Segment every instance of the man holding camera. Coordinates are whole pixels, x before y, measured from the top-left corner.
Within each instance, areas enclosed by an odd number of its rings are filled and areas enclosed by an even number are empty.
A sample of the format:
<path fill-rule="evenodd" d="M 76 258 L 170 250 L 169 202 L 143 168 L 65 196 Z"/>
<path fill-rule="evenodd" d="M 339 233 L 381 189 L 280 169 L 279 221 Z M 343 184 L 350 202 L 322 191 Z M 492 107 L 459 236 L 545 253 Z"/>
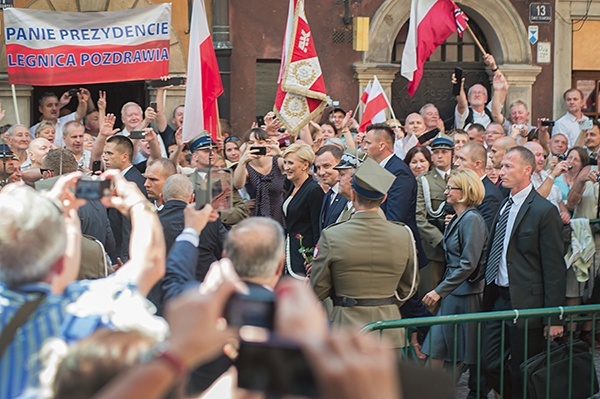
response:
<path fill-rule="evenodd" d="M 0 321 L 1 341 L 7 342 L 6 350 L 0 357 L 0 374 L 7 383 L 0 384 L 0 398 L 17 398 L 29 382 L 34 382 L 41 366 L 38 354 L 46 339 L 56 337 L 71 340 L 83 339 L 97 328 L 115 327 L 115 318 L 111 317 L 116 308 L 136 313 L 136 320 L 148 321 L 143 316 L 151 317 L 142 305 L 142 297 L 164 273 L 165 250 L 159 221 L 148 202 L 135 186 L 129 184 L 115 171 L 105 172 L 105 178 L 114 180 L 116 196 L 105 197 L 106 205 L 114 206 L 134 221 L 131 262 L 109 279 L 80 282 L 74 281 L 79 269 L 81 231 L 76 211 L 83 201 L 74 197 L 72 190 L 82 175 L 77 172 L 60 178 L 48 194 L 37 193 L 29 187 L 14 187 L 0 192 L 0 210 L 3 216 L 0 222 L 0 278 L 2 285 L 0 292 L 1 312 L 3 316 Z M 145 324 L 147 328 L 156 327 L 161 321 L 153 318 L 152 326 Z M 16 202 L 23 206 L 15 207 Z"/>

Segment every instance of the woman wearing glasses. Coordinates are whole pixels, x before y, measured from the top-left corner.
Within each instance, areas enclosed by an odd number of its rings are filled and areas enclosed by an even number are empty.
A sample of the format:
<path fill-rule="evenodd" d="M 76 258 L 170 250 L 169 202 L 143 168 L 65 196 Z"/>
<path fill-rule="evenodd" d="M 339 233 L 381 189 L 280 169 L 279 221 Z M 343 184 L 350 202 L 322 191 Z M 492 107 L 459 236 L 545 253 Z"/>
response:
<path fill-rule="evenodd" d="M 441 300 L 438 315 L 447 315 L 480 312 L 484 281 L 471 282 L 470 278 L 474 276 L 484 252 L 488 233 L 485 221 L 475 207 L 481 203 L 485 195 L 485 189 L 481 180 L 476 173 L 469 169 L 453 170 L 449 178 L 445 192 L 447 203 L 452 206 L 456 214 L 446 228 L 443 243 L 447 265 L 446 271 L 443 279 L 435 289 L 426 294 L 422 300 L 424 304 L 431 307 Z M 476 323 L 459 324 L 455 334 L 455 325 L 440 325 L 432 326 L 424 342 L 422 351 L 429 356 L 433 365 L 442 367 L 444 362 L 462 362 L 466 364 L 477 364 L 477 332 Z M 457 358 L 453 359 L 455 339 L 457 343 Z"/>

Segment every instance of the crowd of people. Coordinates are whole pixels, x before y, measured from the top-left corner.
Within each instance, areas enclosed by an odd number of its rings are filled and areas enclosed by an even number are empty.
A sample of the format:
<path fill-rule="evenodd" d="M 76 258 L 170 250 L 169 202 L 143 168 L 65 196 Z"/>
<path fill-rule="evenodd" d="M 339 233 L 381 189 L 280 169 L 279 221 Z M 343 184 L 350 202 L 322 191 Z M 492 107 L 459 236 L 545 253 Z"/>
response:
<path fill-rule="evenodd" d="M 486 397 L 489 388 L 515 399 L 522 395 L 521 362 L 545 349 L 544 339 L 566 339 L 562 320 L 518 322 L 504 330 L 500 321 L 484 323 L 482 347 L 478 349 L 475 326 L 437 326 L 406 335 L 403 330 L 388 330 L 382 342 L 356 334 L 361 326 L 380 320 L 580 304 L 593 298 L 600 244 L 597 153 L 600 148 L 600 123 L 583 115 L 583 92 L 570 88 L 564 96 L 567 113 L 555 122 L 543 117 L 531 124 L 527 103 L 518 99 L 503 109 L 509 84 L 491 56 L 484 59 L 493 72 L 492 95 L 480 84 L 460 88 L 453 121 L 442 121 L 435 103 L 424 104 L 419 112 L 371 125 L 362 133 L 351 111 L 331 106 L 292 137 L 272 111 L 264 115 L 264 125 L 252 124 L 246 132 L 234 132 L 224 119 L 219 134 L 201 133 L 185 143 L 181 137 L 185 106 L 180 105 L 166 115 L 164 88 L 157 89 L 156 104 L 145 109 L 130 101 L 121 106 L 122 129 L 115 129 L 116 116 L 106 112 L 106 93 L 99 92 L 95 103 L 85 87 L 62 94 L 44 93 L 39 100 L 40 121 L 32 126 L 4 126 L 0 146 L 1 208 L 0 251 L 0 398 L 173 397 L 208 395 L 230 379 L 237 331 L 220 320 L 229 297 L 237 290 L 252 298 L 277 302 L 273 331 L 302 348 L 324 398 L 402 397 L 416 382 L 403 380 L 394 352 L 410 343 L 418 356 L 440 369 L 455 361 L 471 367 L 469 398 Z M 112 189 L 95 199 L 76 198 L 73 190 L 82 180 L 110 180 Z M 590 323 L 583 323 L 576 332 L 591 346 L 599 344 Z M 485 377 L 479 385 L 475 379 L 478 360 Z M 77 110 L 66 109 L 76 91 Z M 212 195 L 216 180 L 221 194 Z M 226 171 L 213 180 L 214 171 Z"/>

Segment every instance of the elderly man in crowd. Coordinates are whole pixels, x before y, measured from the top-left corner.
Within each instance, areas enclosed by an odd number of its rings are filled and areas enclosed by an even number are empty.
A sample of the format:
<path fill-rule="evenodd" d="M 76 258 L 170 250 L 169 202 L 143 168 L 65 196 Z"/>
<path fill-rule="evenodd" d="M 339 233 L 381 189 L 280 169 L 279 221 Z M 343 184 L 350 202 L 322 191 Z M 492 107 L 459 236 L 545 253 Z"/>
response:
<path fill-rule="evenodd" d="M 45 340 L 54 337 L 72 340 L 83 338 L 99 327 L 115 327 L 113 318 L 106 316 L 116 308 L 115 301 L 122 300 L 120 308 L 134 303 L 121 295 L 132 293 L 136 303 L 140 293 L 145 296 L 151 286 L 164 274 L 165 249 L 160 224 L 149 203 L 134 185 L 129 184 L 116 172 L 108 172 L 106 177 L 114 180 L 117 197 L 107 197 L 106 201 L 134 220 L 131 261 L 111 279 L 94 282 L 73 282 L 79 270 L 79 253 L 81 233 L 76 209 L 82 202 L 74 198 L 71 190 L 82 175 L 77 173 L 62 177 L 47 196 L 40 194 L 27 187 L 13 187 L 0 193 L 0 211 L 4 217 L 0 220 L 0 307 L 0 330 L 8 343 L 3 356 L 0 356 L 0 374 L 7 383 L 0 384 L 0 398 L 17 398 L 27 385 L 36 379 L 40 369 L 40 358 L 36 356 Z M 135 306 L 128 309 L 141 317 L 145 309 Z M 95 294 L 94 309 L 89 308 L 91 291 Z M 68 304 L 82 312 L 73 314 L 67 308 Z M 78 321 L 82 314 L 88 314 L 83 324 Z M 88 298 L 85 302 L 77 302 L 78 298 Z M 17 328 L 19 338 L 15 339 Z M 17 202 L 22 207 L 14 207 Z"/>
<path fill-rule="evenodd" d="M 422 106 L 419 113 L 423 118 L 426 130 L 431 130 L 437 128 L 439 128 L 442 133 L 445 132 L 444 120 L 440 118 L 439 111 L 437 107 L 433 103 L 429 103 Z"/>

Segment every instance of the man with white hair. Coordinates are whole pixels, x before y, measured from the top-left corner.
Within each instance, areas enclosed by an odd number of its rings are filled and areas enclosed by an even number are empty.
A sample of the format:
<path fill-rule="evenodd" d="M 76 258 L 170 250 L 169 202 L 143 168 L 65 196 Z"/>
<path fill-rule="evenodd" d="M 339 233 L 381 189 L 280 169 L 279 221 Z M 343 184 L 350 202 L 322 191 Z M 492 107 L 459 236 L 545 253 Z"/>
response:
<path fill-rule="evenodd" d="M 157 113 L 153 108 L 149 107 L 144 111 L 142 109 L 136 102 L 126 102 L 121 109 L 121 120 L 123 124 L 123 129 L 117 134 L 129 137 L 132 131 L 137 130 L 142 130 L 148 127 L 157 117 Z M 162 137 L 158 134 L 158 140 L 162 157 L 168 158 L 166 148 Z M 143 154 L 138 151 L 132 163 L 133 165 L 138 164 L 146 160 L 148 158 Z M 133 146 L 137 146 L 137 140 L 136 139 Z"/>
<path fill-rule="evenodd" d="M 460 92 L 456 97 L 457 103 L 455 111 L 455 127 L 463 129 L 471 123 L 478 123 L 482 125 L 486 128 L 493 120 L 492 109 L 492 102 L 488 103 L 489 98 L 487 89 L 482 84 L 475 84 L 470 87 L 467 94 L 465 93 L 464 82 L 464 77 L 461 82 L 457 82 L 460 86 Z M 501 77 L 501 72 L 499 72 L 494 57 L 490 54 L 484 55 L 484 61 L 492 70 L 497 76 Z M 497 94 L 505 96 L 507 92 L 499 90 Z M 504 98 L 500 99 L 496 99 L 500 104 L 504 102 Z M 495 75 L 494 82 L 496 88 L 496 82 L 498 79 Z M 453 74 L 453 84 L 456 80 Z"/>
<path fill-rule="evenodd" d="M 117 197 L 105 197 L 106 202 L 132 218 L 135 226 L 132 232 L 131 261 L 109 279 L 74 282 L 79 270 L 81 230 L 76 210 L 82 201 L 74 198 L 72 190 L 82 173 L 73 173 L 58 180 L 53 190 L 45 196 L 26 186 L 8 187 L 0 193 L 0 263 L 0 319 L 1 340 L 9 344 L 0 349 L 0 374 L 6 383 L 0 384 L 0 398 L 17 398 L 37 376 L 41 365 L 38 354 L 46 339 L 56 337 L 71 341 L 86 337 L 97 328 L 115 328 L 119 322 L 108 315 L 117 307 L 115 301 L 119 301 L 121 309 L 125 308 L 139 316 L 136 320 L 142 320 L 145 311 L 142 306 L 136 306 L 129 298 L 134 297 L 136 303 L 164 273 L 165 249 L 160 225 L 151 205 L 133 184 L 127 183 L 117 172 L 108 172 L 105 177 L 114 180 Z M 91 300 L 96 309 L 87 308 Z"/>
<path fill-rule="evenodd" d="M 443 134 L 445 131 L 444 120 L 440 118 L 439 111 L 435 105 L 431 103 L 427 103 L 420 109 L 419 113 L 423 118 L 425 124 L 426 130 L 432 130 L 438 127 Z"/>

